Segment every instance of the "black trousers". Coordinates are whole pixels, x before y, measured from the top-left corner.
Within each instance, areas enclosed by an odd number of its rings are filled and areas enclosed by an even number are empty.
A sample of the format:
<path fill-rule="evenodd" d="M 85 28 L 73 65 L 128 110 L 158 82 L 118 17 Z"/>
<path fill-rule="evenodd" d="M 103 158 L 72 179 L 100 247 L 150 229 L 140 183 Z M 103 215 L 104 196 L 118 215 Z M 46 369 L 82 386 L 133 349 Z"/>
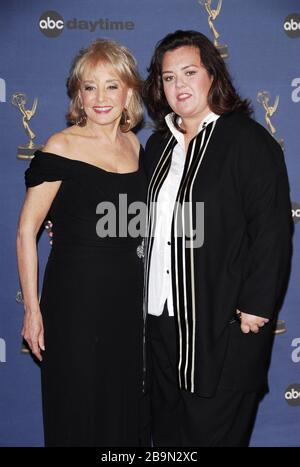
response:
<path fill-rule="evenodd" d="M 169 317 L 166 306 L 163 313 L 160 317 L 148 315 L 150 382 L 150 389 L 152 420 L 152 434 L 154 446 L 159 447 L 175 446 L 180 447 L 190 446 L 199 447 L 210 446 L 235 447 L 248 446 L 261 394 L 256 392 L 243 392 L 222 388 L 222 377 L 216 393 L 214 397 L 209 398 L 190 393 L 179 389 L 177 374 L 177 341 L 174 317 Z"/>

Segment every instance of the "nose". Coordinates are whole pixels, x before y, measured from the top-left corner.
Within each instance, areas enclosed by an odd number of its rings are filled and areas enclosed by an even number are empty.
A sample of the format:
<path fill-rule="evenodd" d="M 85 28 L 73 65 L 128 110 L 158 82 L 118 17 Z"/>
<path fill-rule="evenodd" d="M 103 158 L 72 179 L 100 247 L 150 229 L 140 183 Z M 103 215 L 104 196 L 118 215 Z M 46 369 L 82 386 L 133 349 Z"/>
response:
<path fill-rule="evenodd" d="M 97 91 L 97 101 L 99 102 L 103 102 L 101 101 L 105 100 L 106 92 L 105 88 L 101 88 L 99 87 Z"/>
<path fill-rule="evenodd" d="M 183 77 L 177 77 L 175 81 L 175 84 L 176 88 L 180 88 L 184 86 L 185 86 L 185 82 Z"/>

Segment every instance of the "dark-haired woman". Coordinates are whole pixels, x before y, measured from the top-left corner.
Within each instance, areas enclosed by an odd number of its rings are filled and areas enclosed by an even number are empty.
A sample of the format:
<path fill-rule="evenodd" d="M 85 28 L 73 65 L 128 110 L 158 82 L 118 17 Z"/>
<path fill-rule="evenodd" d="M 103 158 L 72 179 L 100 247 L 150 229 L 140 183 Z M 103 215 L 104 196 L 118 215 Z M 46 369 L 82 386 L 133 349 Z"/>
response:
<path fill-rule="evenodd" d="M 158 130 L 149 140 L 146 147 L 146 166 L 150 183 L 148 194 L 148 237 L 145 261 L 145 304 L 148 315 L 149 355 L 150 355 L 153 441 L 155 446 L 247 446 L 260 399 L 267 388 L 267 374 L 273 339 L 272 323 L 277 312 L 287 280 L 291 251 L 291 218 L 287 173 L 281 148 L 269 133 L 252 119 L 248 101 L 241 99 L 234 88 L 224 63 L 217 50 L 205 36 L 195 31 L 179 31 L 168 35 L 156 46 L 145 87 L 145 96 Z"/>

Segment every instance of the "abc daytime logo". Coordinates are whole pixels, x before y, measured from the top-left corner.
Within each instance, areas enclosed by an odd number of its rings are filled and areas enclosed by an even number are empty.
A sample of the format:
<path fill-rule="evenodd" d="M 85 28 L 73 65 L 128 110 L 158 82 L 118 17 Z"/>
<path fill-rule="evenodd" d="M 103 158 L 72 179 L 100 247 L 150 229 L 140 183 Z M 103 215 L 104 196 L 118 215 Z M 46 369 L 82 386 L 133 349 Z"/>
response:
<path fill-rule="evenodd" d="M 300 404 L 300 384 L 295 383 L 289 385 L 285 392 L 285 399 L 289 405 L 294 406 L 299 406 Z"/>
<path fill-rule="evenodd" d="M 287 16 L 284 21 L 284 29 L 286 34 L 291 38 L 295 38 L 300 37 L 300 13 L 292 13 Z"/>
<path fill-rule="evenodd" d="M 45 11 L 41 16 L 39 20 L 39 26 L 40 30 L 45 36 L 53 38 L 58 36 L 59 35 L 60 35 L 63 30 L 64 26 L 64 21 L 61 15 L 54 11 Z"/>
<path fill-rule="evenodd" d="M 293 220 L 295 224 L 299 222 L 300 220 L 300 205 L 298 203 L 292 202 L 292 214 Z"/>
<path fill-rule="evenodd" d="M 60 35 L 64 29 L 73 30 L 85 30 L 90 32 L 111 30 L 112 31 L 121 31 L 123 30 L 130 31 L 135 29 L 135 23 L 130 20 L 111 20 L 107 18 L 89 19 L 71 18 L 73 19 L 64 20 L 62 16 L 55 11 L 49 10 L 42 14 L 39 20 L 39 29 L 44 35 L 50 38 L 54 38 Z"/>

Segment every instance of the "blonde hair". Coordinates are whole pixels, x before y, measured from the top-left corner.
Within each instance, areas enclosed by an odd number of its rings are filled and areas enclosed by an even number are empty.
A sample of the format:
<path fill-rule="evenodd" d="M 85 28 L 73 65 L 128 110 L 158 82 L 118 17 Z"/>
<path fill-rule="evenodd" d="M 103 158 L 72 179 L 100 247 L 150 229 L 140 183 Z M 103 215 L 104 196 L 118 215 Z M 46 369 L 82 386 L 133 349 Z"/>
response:
<path fill-rule="evenodd" d="M 129 104 L 121 119 L 120 125 L 121 131 L 126 132 L 135 127 L 143 119 L 143 109 L 141 95 L 140 95 L 142 83 L 137 67 L 136 61 L 128 49 L 115 41 L 104 39 L 98 39 L 92 43 L 86 48 L 81 50 L 75 58 L 71 67 L 67 83 L 68 94 L 71 100 L 67 117 L 69 123 L 81 126 L 85 126 L 86 122 L 86 116 L 82 106 L 79 94 L 80 83 L 86 67 L 96 67 L 99 63 L 108 64 L 112 66 L 123 83 L 133 90 Z"/>

